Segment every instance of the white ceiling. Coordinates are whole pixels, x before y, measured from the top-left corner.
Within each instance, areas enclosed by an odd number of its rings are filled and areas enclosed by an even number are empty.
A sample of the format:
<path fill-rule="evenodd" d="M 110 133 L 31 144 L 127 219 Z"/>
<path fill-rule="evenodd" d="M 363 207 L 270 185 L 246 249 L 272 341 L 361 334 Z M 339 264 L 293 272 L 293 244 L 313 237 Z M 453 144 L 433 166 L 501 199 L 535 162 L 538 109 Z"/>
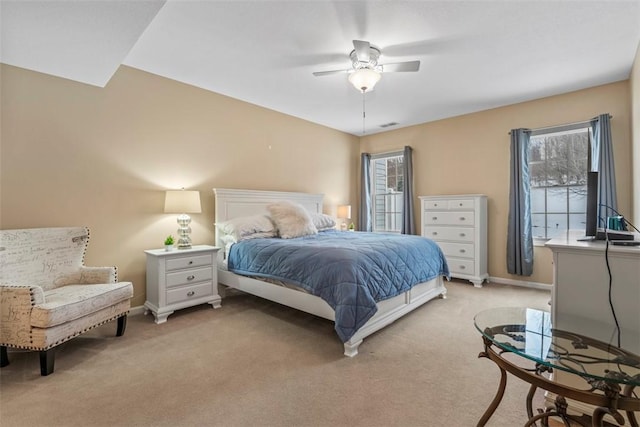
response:
<path fill-rule="evenodd" d="M 366 135 L 383 131 L 382 124 L 399 122 L 393 129 L 627 79 L 640 41 L 640 1 L 398 1 L 190 1 L 186 0 L 36 1 L 1 0 L 1 62 L 98 86 L 105 86 L 121 63 L 359 136 L 363 134 L 362 95 L 347 82 L 347 74 L 316 77 L 311 72 L 349 68 L 353 39 L 368 40 L 383 51 L 379 63 L 421 60 L 419 73 L 385 73 L 373 92 L 366 93 Z"/>

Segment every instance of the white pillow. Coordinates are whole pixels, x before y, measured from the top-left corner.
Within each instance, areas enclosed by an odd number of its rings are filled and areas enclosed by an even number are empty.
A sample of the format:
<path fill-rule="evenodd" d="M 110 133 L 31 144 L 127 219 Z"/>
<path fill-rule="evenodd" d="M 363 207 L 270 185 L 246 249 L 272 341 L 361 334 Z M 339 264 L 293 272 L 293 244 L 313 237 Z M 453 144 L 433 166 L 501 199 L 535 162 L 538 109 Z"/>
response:
<path fill-rule="evenodd" d="M 302 205 L 287 201 L 281 201 L 267 205 L 266 208 L 268 210 L 281 238 L 286 239 L 316 234 L 319 232 L 313 222 L 309 213 Z"/>
<path fill-rule="evenodd" d="M 275 226 L 270 217 L 266 215 L 253 215 L 242 217 L 234 218 L 224 222 L 216 223 L 216 226 L 223 235 L 223 240 L 231 238 L 234 242 L 238 242 L 244 240 L 256 238 L 274 237 L 278 234 Z"/>
<path fill-rule="evenodd" d="M 322 213 L 311 213 L 310 215 L 314 224 L 318 231 L 323 231 L 328 230 L 335 229 L 336 223 L 333 217 Z"/>

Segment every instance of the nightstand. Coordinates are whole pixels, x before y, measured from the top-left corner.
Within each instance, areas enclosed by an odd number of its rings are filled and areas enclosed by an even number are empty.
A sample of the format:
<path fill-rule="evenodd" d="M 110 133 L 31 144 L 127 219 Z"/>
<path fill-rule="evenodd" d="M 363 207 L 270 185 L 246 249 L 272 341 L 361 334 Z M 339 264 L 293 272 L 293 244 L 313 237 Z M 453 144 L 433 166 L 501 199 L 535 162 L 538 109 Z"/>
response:
<path fill-rule="evenodd" d="M 217 269 L 215 265 L 219 248 L 206 245 L 198 245 L 188 249 L 169 251 L 164 249 L 146 250 L 147 259 L 146 274 L 146 290 L 145 315 L 150 311 L 155 315 L 155 323 L 159 324 L 166 322 L 168 317 L 176 310 L 207 303 L 211 304 L 213 308 L 221 308 L 221 298 L 218 292 Z"/>

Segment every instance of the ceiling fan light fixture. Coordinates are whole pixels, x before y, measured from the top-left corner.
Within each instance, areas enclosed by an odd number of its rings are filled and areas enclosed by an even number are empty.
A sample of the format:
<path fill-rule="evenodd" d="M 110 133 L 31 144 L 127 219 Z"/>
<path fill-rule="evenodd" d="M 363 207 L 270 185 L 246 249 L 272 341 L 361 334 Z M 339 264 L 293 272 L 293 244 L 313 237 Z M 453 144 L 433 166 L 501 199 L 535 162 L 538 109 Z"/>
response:
<path fill-rule="evenodd" d="M 377 83 L 381 78 L 381 73 L 373 69 L 369 68 L 360 68 L 351 73 L 348 78 L 350 83 L 359 91 L 363 93 L 371 91 Z"/>

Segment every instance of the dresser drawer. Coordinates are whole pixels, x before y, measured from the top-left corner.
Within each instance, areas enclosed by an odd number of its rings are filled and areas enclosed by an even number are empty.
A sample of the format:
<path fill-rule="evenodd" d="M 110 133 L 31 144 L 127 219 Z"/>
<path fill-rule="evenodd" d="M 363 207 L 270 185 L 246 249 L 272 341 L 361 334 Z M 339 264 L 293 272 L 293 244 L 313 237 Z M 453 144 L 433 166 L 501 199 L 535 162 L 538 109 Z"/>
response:
<path fill-rule="evenodd" d="M 201 283 L 195 285 L 176 288 L 167 290 L 167 304 L 174 304 L 193 299 L 194 300 L 198 298 L 213 295 L 213 283 L 211 282 Z"/>
<path fill-rule="evenodd" d="M 425 210 L 444 210 L 448 209 L 448 200 L 427 200 L 422 203 L 424 204 L 423 205 Z"/>
<path fill-rule="evenodd" d="M 425 225 L 461 225 L 474 226 L 474 213 L 467 211 L 456 212 L 440 211 L 431 211 L 425 213 L 424 217 L 425 219 Z"/>
<path fill-rule="evenodd" d="M 182 285 L 188 284 L 195 283 L 207 280 L 211 280 L 213 276 L 213 270 L 211 266 L 203 268 L 189 269 L 171 273 L 167 273 L 166 278 L 166 284 L 167 288 Z"/>
<path fill-rule="evenodd" d="M 474 274 L 474 267 L 475 269 L 474 261 L 470 259 L 449 259 L 448 257 L 447 261 L 449 269 L 451 274 L 465 274 L 470 275 Z"/>
<path fill-rule="evenodd" d="M 474 242 L 474 229 L 466 227 L 452 227 L 430 226 L 424 228 L 424 236 L 438 241 L 443 240 L 466 242 Z"/>
<path fill-rule="evenodd" d="M 438 244 L 447 258 L 451 257 L 470 258 L 474 258 L 474 247 L 473 243 L 462 243 L 442 242 L 438 242 Z"/>
<path fill-rule="evenodd" d="M 447 208 L 450 210 L 473 210 L 475 207 L 475 202 L 474 200 L 466 199 L 462 199 L 458 200 L 449 200 L 447 203 Z"/>
<path fill-rule="evenodd" d="M 210 265 L 214 264 L 213 263 L 213 258 L 211 254 L 204 254 L 202 255 L 197 255 L 180 257 L 168 259 L 166 262 L 166 270 L 171 271 L 194 267 Z"/>

